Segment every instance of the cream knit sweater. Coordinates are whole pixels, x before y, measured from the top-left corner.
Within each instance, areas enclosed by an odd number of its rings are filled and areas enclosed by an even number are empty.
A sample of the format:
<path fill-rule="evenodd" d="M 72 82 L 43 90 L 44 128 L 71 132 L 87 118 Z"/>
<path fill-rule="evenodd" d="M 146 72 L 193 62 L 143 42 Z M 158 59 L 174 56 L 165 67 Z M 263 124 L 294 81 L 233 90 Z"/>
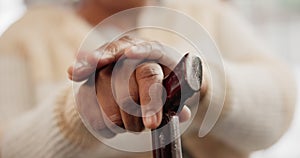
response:
<path fill-rule="evenodd" d="M 0 39 L 0 143 L 1 158 L 13 158 L 17 157 L 32 158 L 42 158 L 115 157 L 149 157 L 149 153 L 134 154 L 117 151 L 105 146 L 96 140 L 86 129 L 82 123 L 76 111 L 71 86 L 67 79 L 66 70 L 73 60 L 82 40 L 91 27 L 70 10 L 50 6 L 31 8 L 21 19 L 8 29 Z M 292 118 L 296 93 L 294 80 L 287 66 L 277 59 L 269 55 L 267 51 L 250 30 L 249 26 L 243 21 L 227 6 L 223 4 L 205 4 L 176 2 L 176 5 L 169 3 L 170 7 L 179 9 L 194 17 L 206 27 L 217 43 L 224 58 L 227 77 L 226 101 L 220 119 L 209 135 L 203 138 L 198 137 L 199 124 L 202 120 L 207 109 L 206 105 L 210 97 L 210 89 L 198 112 L 195 121 L 183 137 L 183 145 L 185 149 L 192 157 L 209 158 L 224 158 L 247 157 L 249 153 L 255 150 L 267 148 L 278 140 L 287 129 Z"/>

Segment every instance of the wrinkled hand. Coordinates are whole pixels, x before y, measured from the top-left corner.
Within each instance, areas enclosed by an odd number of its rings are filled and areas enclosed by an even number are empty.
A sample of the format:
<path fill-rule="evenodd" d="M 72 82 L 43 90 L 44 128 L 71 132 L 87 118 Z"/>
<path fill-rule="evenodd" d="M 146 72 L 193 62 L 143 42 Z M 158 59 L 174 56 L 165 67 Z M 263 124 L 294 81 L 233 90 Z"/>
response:
<path fill-rule="evenodd" d="M 68 69 L 69 78 L 75 81 L 81 81 L 89 79 L 87 83 L 83 85 L 76 97 L 82 98 L 78 106 L 89 114 L 88 119 L 94 127 L 101 131 L 105 131 L 111 136 L 126 131 L 115 127 L 122 127 L 127 130 L 137 132 L 142 131 L 145 127 L 153 129 L 158 127 L 162 119 L 162 109 L 163 103 L 162 96 L 163 90 L 161 86 L 163 79 L 178 62 L 181 56 L 172 50 L 162 46 L 159 42 L 149 41 L 125 36 L 120 39 L 111 43 L 104 45 L 92 53 L 79 53 L 76 64 Z M 97 69 L 95 81 L 96 93 L 99 106 L 96 101 L 85 103 L 85 95 L 93 95 L 85 89 L 91 89 L 93 85 L 90 78 Z M 179 115 L 181 122 L 188 120 L 191 114 L 189 109 L 185 106 Z M 115 67 L 114 63 L 118 61 L 122 56 L 122 66 Z M 128 75 L 130 67 L 136 65 L 138 65 L 134 72 Z M 93 104 L 97 104 L 100 108 L 100 112 L 92 110 Z M 140 109 L 132 105 L 132 99 L 135 103 L 140 104 Z M 117 72 L 112 84 L 112 71 Z M 138 63 L 134 63 L 138 60 L 131 59 L 142 59 L 146 62 Z M 124 76 L 129 76 L 129 83 L 124 80 Z M 163 63 L 163 66 L 156 62 Z M 166 53 L 171 54 L 173 55 L 166 55 Z"/>

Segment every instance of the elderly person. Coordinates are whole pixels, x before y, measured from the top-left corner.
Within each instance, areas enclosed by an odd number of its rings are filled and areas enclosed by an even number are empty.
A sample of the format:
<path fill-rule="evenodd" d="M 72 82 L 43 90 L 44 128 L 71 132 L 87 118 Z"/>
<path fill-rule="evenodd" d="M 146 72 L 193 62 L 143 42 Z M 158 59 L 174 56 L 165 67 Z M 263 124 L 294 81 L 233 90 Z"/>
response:
<path fill-rule="evenodd" d="M 151 2 L 144 0 L 129 0 L 124 3 L 119 3 L 108 0 L 82 0 L 69 7 L 39 6 L 30 8 L 24 16 L 7 30 L 0 39 L 0 71 L 2 75 L 0 82 L 1 87 L 0 94 L 0 136 L 2 157 L 53 157 L 57 158 L 74 157 L 149 157 L 149 153 L 131 153 L 119 151 L 109 148 L 94 138 L 82 122 L 75 107 L 74 97 L 71 85 L 67 83 L 66 70 L 72 63 L 82 40 L 91 28 L 106 18 L 120 11 L 131 8 L 144 6 Z M 171 0 L 164 1 L 164 5 L 183 11 L 192 16 L 208 30 L 216 42 L 224 58 L 227 77 L 227 85 L 224 108 L 216 125 L 212 130 L 210 134 L 203 138 L 198 137 L 199 122 L 201 122 L 207 109 L 207 105 L 210 100 L 212 83 L 206 81 L 202 90 L 199 110 L 193 124 L 183 136 L 183 148 L 187 156 L 206 158 L 247 157 L 253 151 L 267 148 L 276 142 L 288 128 L 291 121 L 295 102 L 295 84 L 289 68 L 278 59 L 270 55 L 267 51 L 255 37 L 245 22 L 240 19 L 226 4 L 216 1 L 205 2 L 201 1 L 192 1 L 176 2 Z M 102 71 L 109 71 L 109 67 L 101 71 L 96 82 L 97 96 L 102 106 L 111 107 L 108 111 L 119 116 L 118 123 L 127 130 L 140 131 L 145 127 L 153 129 L 157 127 L 161 120 L 161 112 L 151 115 L 144 115 L 138 123 L 126 120 L 115 107 L 112 98 L 103 98 L 111 88 L 107 86 L 111 77 Z M 134 83 L 132 87 L 146 88 L 134 95 L 141 105 L 145 105 L 149 100 L 149 96 L 144 96 L 148 90 L 147 84 L 140 79 L 149 77 L 138 69 L 133 77 Z M 140 70 L 154 69 L 150 75 L 155 77 L 146 80 L 152 83 L 160 82 L 164 76 L 162 68 L 158 64 L 146 63 Z M 189 116 L 189 109 L 185 107 L 180 117 L 185 121 Z M 111 25 L 115 28 L 122 30 L 122 21 Z M 114 61 L 108 58 L 108 65 Z M 72 67 L 69 72 L 76 71 Z M 101 128 L 109 130 L 108 126 Z M 131 49 L 130 45 L 125 49 Z M 206 70 L 204 76 L 208 76 Z M 118 134 L 111 131 L 113 135 Z"/>

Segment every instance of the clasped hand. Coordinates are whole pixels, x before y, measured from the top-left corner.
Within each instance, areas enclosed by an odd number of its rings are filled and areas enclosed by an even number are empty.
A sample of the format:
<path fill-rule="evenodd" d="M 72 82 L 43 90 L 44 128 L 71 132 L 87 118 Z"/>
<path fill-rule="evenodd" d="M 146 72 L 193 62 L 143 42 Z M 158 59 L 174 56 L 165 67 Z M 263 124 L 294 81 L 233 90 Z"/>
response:
<path fill-rule="evenodd" d="M 68 69 L 69 78 L 76 82 L 82 81 L 94 77 L 94 84 L 87 81 L 80 89 L 76 96 L 79 100 L 77 103 L 80 108 L 88 112 L 88 120 L 94 128 L 101 132 L 106 136 L 111 137 L 119 133 L 127 131 L 140 132 L 145 128 L 154 129 L 160 125 L 162 118 L 162 107 L 164 102 L 162 98 L 163 89 L 162 84 L 163 79 L 176 65 L 180 59 L 181 55 L 157 42 L 125 36 L 117 40 L 102 46 L 93 52 L 80 52 L 76 59 L 76 64 Z M 191 117 L 191 113 L 188 107 L 185 105 L 179 115 L 180 121 L 183 122 L 187 120 Z M 97 101 L 90 101 L 86 99 L 90 92 L 89 85 L 95 85 Z M 97 104 L 101 112 L 97 112 L 91 108 L 91 104 Z M 131 74 L 130 67 L 134 66 L 136 60 L 143 61 L 138 63 L 136 68 Z M 138 105 L 141 107 L 136 109 L 132 104 L 132 100 Z M 121 61 L 122 63 L 117 68 L 115 63 Z M 123 76 L 130 76 L 127 80 Z M 120 126 L 125 130 L 118 130 Z M 112 77 L 115 70 L 114 79 Z"/>

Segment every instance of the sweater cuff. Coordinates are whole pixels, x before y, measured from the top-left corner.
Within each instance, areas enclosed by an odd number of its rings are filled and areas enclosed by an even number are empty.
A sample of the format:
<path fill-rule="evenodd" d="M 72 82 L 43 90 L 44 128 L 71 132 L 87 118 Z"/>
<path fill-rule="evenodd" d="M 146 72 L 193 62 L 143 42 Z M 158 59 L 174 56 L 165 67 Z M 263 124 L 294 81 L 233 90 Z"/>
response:
<path fill-rule="evenodd" d="M 58 97 L 56 105 L 54 109 L 54 114 L 57 125 L 61 132 L 67 140 L 74 144 L 75 145 L 80 147 L 84 149 L 89 148 L 96 145 L 99 141 L 89 132 L 83 123 L 75 106 L 76 105 L 74 96 L 72 92 L 73 92 L 71 87 L 68 87 L 62 95 Z"/>

